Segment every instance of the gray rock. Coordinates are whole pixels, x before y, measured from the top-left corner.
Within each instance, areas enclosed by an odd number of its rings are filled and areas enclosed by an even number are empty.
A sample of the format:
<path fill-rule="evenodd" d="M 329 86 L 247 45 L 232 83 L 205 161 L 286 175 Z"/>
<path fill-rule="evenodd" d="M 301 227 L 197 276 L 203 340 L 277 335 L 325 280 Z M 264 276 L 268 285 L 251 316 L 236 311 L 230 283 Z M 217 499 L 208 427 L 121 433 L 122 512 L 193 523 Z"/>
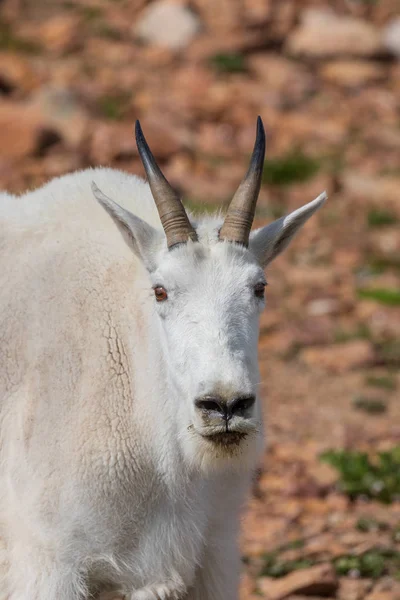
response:
<path fill-rule="evenodd" d="M 196 35 L 200 28 L 200 21 L 196 15 L 186 7 L 170 0 L 159 0 L 149 5 L 143 12 L 139 20 L 135 25 L 133 31 L 136 36 L 147 43 L 166 47 L 172 50 L 178 50 L 188 45 Z"/>
<path fill-rule="evenodd" d="M 386 49 L 388 50 L 398 58 L 400 59 L 400 17 L 396 17 L 389 22 L 384 29 L 383 34 L 383 42 Z"/>
<path fill-rule="evenodd" d="M 286 48 L 291 55 L 324 58 L 347 55 L 352 56 L 371 56 L 382 50 L 383 46 L 380 32 L 371 24 L 361 19 L 347 16 L 340 16 L 328 9 L 309 9 L 303 11 L 301 23 L 290 35 L 287 41 Z"/>

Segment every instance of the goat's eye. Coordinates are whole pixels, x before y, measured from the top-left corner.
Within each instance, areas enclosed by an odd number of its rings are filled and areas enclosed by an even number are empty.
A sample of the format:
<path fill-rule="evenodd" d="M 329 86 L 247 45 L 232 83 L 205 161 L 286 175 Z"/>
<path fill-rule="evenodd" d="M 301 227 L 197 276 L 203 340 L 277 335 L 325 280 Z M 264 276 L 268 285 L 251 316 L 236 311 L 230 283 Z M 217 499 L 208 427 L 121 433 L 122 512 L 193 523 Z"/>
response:
<path fill-rule="evenodd" d="M 168 298 L 168 294 L 164 287 L 160 286 L 158 286 L 154 288 L 154 292 L 157 302 L 161 302 L 166 300 Z"/>
<path fill-rule="evenodd" d="M 266 284 L 263 282 L 258 282 L 254 287 L 254 292 L 256 297 L 262 299 L 263 299 L 265 294 L 265 290 Z"/>

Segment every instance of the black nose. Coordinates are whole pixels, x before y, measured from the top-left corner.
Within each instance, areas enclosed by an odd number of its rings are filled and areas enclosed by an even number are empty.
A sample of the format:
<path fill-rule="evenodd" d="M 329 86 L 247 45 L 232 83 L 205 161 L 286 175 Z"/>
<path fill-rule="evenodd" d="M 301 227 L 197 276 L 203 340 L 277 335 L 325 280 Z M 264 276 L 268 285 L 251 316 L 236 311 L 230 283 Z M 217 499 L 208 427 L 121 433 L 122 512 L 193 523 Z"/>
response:
<path fill-rule="evenodd" d="M 225 420 L 230 420 L 233 416 L 242 415 L 254 405 L 256 398 L 252 394 L 251 396 L 239 397 L 229 401 L 227 401 L 219 397 L 213 397 L 209 396 L 201 398 L 195 399 L 195 406 L 201 410 L 208 413 L 217 413 Z"/>

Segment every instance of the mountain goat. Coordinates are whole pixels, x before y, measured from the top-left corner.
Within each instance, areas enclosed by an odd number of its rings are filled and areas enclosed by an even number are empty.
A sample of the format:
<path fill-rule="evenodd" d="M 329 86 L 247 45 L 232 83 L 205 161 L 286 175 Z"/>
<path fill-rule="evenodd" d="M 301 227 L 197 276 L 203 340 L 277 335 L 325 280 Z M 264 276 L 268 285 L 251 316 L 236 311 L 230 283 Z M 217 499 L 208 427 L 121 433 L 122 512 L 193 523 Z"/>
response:
<path fill-rule="evenodd" d="M 264 442 L 258 392 L 257 338 L 266 282 L 263 268 L 284 249 L 293 235 L 324 202 L 325 194 L 281 219 L 251 233 L 264 160 L 265 134 L 259 117 L 255 145 L 248 171 L 234 196 L 224 221 L 217 216 L 190 220 L 180 200 L 162 174 L 137 123 L 135 136 L 148 181 L 108 168 L 89 169 L 55 179 L 43 187 L 19 197 L 3 194 L 0 200 L 0 600 L 82 600 L 113 592 L 131 600 L 237 600 L 240 563 L 237 542 L 239 512 Z"/>

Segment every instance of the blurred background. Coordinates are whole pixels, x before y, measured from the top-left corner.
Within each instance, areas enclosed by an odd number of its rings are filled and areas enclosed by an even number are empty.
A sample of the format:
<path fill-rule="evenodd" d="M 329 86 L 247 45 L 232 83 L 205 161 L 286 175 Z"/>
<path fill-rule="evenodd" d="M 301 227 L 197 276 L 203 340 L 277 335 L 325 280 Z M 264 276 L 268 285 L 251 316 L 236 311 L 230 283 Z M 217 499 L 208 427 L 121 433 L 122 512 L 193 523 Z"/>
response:
<path fill-rule="evenodd" d="M 262 318 L 260 348 L 263 396 L 266 404 L 269 447 L 244 520 L 242 541 L 244 570 L 242 600 L 328 598 L 346 600 L 400 600 L 400 35 L 400 0 L 160 0 L 1 0 L 0 9 L 0 187 L 20 193 L 68 171 L 103 164 L 143 175 L 133 136 L 134 119 L 140 118 L 149 143 L 170 182 L 181 191 L 188 207 L 198 212 L 226 206 L 244 173 L 254 141 L 256 116 L 262 115 L 268 135 L 267 156 L 257 215 L 259 225 L 276 218 L 328 190 L 329 202 L 268 271 L 268 306 Z"/>

